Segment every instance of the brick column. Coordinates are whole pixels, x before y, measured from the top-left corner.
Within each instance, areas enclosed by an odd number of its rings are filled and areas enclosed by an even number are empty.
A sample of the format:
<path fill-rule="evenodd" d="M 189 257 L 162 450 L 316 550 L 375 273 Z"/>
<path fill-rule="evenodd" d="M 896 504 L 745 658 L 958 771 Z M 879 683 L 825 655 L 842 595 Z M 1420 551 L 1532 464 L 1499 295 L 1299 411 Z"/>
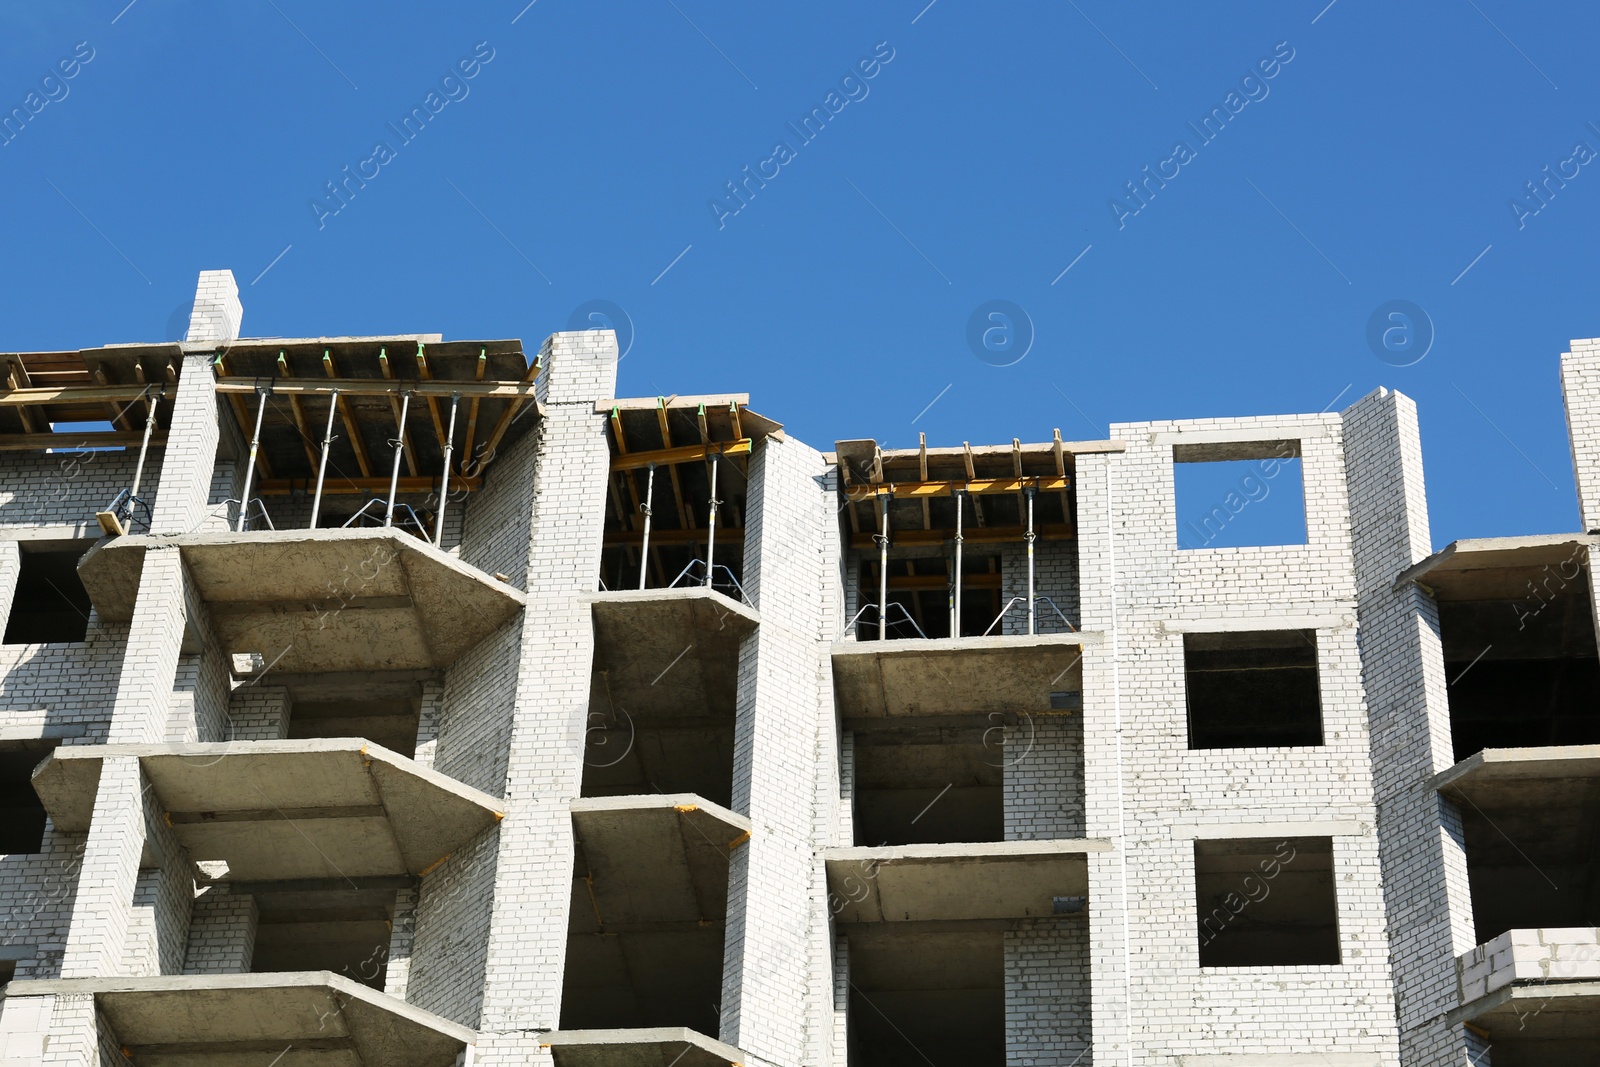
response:
<path fill-rule="evenodd" d="M 183 358 L 152 516 L 150 532 L 154 534 L 180 534 L 194 531 L 204 523 L 216 460 L 219 432 L 213 356 L 207 353 L 188 353 Z"/>
<path fill-rule="evenodd" d="M 547 368 L 540 380 L 546 413 L 539 435 L 530 540 L 525 550 L 528 600 L 513 661 L 516 697 L 504 778 L 505 816 L 500 828 L 476 1063 L 484 1066 L 544 1061 L 538 1031 L 558 1027 L 574 856 L 570 804 L 579 796 L 594 639 L 590 605 L 583 597 L 597 589 L 610 458 L 604 416 L 595 413 L 595 401 L 615 394 L 616 336 L 608 330 L 554 334 L 547 343 Z"/>
<path fill-rule="evenodd" d="M 15 540 L 0 541 L 0 633 L 8 622 L 20 572 L 20 547 Z"/>
<path fill-rule="evenodd" d="M 1378 818 L 1379 853 L 1389 929 L 1405 941 L 1391 951 L 1403 1064 L 1416 1067 L 1466 1063 L 1469 1049 L 1464 1028 L 1445 1026 L 1442 1017 L 1456 1007 L 1455 957 L 1475 944 L 1462 831 L 1455 811 L 1427 785 L 1428 778 L 1453 764 L 1445 672 L 1435 603 L 1413 584 L 1395 591 L 1392 583 L 1401 571 L 1431 553 L 1416 406 L 1409 398 L 1380 388 L 1344 412 L 1349 507 L 1358 592 L 1359 643 L 1370 718 L 1370 740 Z"/>
<path fill-rule="evenodd" d="M 828 622 L 837 616 L 837 576 L 824 565 L 823 539 L 835 538 L 833 499 L 825 489 L 827 469 L 819 453 L 796 441 L 769 438 L 752 458 L 746 498 L 745 576 L 747 592 L 762 616 L 758 629 L 741 645 L 735 741 L 733 807 L 752 819 L 752 837 L 732 854 L 720 1037 L 763 1062 L 798 1066 L 805 1058 L 808 1026 L 822 1026 L 821 1016 L 803 1008 L 824 988 L 816 979 L 833 968 L 825 902 L 817 893 L 812 843 L 820 716 L 825 700 L 831 719 L 831 689 L 825 688 Z"/>
<path fill-rule="evenodd" d="M 1600 339 L 1571 341 L 1571 350 L 1561 356 L 1561 381 L 1571 452 L 1580 506 L 1582 529 L 1589 531 L 1600 529 Z"/>

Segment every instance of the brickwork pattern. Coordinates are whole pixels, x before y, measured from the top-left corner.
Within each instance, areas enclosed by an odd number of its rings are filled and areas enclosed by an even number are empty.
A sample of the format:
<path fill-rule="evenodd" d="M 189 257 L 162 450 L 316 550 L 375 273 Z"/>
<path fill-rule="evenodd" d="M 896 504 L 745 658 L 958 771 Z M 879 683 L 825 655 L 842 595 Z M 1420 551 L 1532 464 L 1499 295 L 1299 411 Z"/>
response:
<path fill-rule="evenodd" d="M 1581 529 L 1588 531 L 1600 529 L 1600 339 L 1578 339 L 1571 342 L 1570 351 L 1561 356 L 1561 384 L 1580 513 Z"/>
<path fill-rule="evenodd" d="M 131 487 L 137 460 L 137 448 L 120 451 L 83 450 L 47 453 L 8 453 L 0 475 L 0 528 L 51 528 L 52 535 L 90 538 L 101 536 L 95 513 L 107 508 L 121 491 Z M 141 497 L 152 504 L 156 500 L 164 449 L 153 446 L 147 457 L 141 483 Z M 73 438 L 63 434 L 63 443 L 70 446 Z M 141 521 L 136 532 L 143 532 Z"/>
<path fill-rule="evenodd" d="M 202 887 L 194 897 L 182 970 L 182 974 L 236 974 L 250 972 L 259 914 L 255 898 L 250 894 L 232 892 L 225 884 Z"/>
<path fill-rule="evenodd" d="M 171 417 L 158 492 L 153 507 L 151 533 L 180 534 L 200 529 L 207 521 L 219 436 L 219 423 L 212 356 L 203 354 L 184 355 Z"/>
<path fill-rule="evenodd" d="M 1090 992 L 1091 974 L 1088 924 L 1081 916 L 1075 920 L 1022 920 L 1019 929 L 1004 932 L 1007 1063 L 1016 1067 L 1089 1067 L 1092 1063 L 1090 1016 Z"/>

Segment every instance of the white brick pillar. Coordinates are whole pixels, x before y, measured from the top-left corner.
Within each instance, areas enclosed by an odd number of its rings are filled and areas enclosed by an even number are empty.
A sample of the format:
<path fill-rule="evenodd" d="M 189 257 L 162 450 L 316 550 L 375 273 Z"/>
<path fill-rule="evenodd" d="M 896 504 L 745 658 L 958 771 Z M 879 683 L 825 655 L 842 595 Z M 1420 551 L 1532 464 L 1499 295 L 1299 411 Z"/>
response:
<path fill-rule="evenodd" d="M 185 625 L 185 599 L 188 577 L 178 547 L 162 547 L 146 551 L 107 741 L 113 744 L 159 743 L 164 739 Z"/>
<path fill-rule="evenodd" d="M 1571 341 L 1571 350 L 1561 356 L 1561 382 L 1583 530 L 1600 530 L 1600 339 Z"/>
<path fill-rule="evenodd" d="M 1393 971 L 1403 1064 L 1468 1063 L 1465 1030 L 1442 1021 L 1456 1004 L 1455 958 L 1475 945 L 1462 831 L 1455 813 L 1427 784 L 1429 777 L 1453 765 L 1453 756 L 1445 675 L 1436 604 L 1416 585 L 1392 588 L 1399 573 L 1431 552 L 1419 433 L 1413 400 L 1380 388 L 1343 412 L 1348 492 L 1358 596 L 1359 643 L 1368 705 L 1382 881 L 1390 928 L 1406 931 L 1406 950 L 1393 955 Z"/>
<path fill-rule="evenodd" d="M 186 340 L 190 342 L 223 341 L 234 340 L 239 337 L 242 323 L 242 307 L 239 300 L 237 284 L 230 270 L 212 270 L 200 272 Z"/>
<path fill-rule="evenodd" d="M 217 398 L 212 354 L 190 353 L 183 357 L 160 474 L 150 529 L 151 534 L 180 534 L 194 531 L 202 525 L 206 517 L 219 437 Z"/>
<path fill-rule="evenodd" d="M 0 633 L 8 622 L 20 572 L 20 547 L 15 540 L 0 541 Z"/>
<path fill-rule="evenodd" d="M 538 1030 L 558 1027 L 574 857 L 570 805 L 579 796 L 594 639 L 590 605 L 583 597 L 597 588 L 610 463 L 604 416 L 595 413 L 595 400 L 614 396 L 617 353 L 615 335 L 609 331 L 555 333 L 547 343 L 547 366 L 539 382 L 546 414 L 540 429 L 530 539 L 525 549 L 528 599 L 515 666 L 516 713 L 512 723 L 504 789 L 506 813 L 500 828 L 477 1057 L 484 1064 L 542 1062 Z M 413 981 L 424 960 L 413 962 Z"/>
<path fill-rule="evenodd" d="M 104 977 L 127 973 L 127 940 L 133 920 L 133 901 L 146 834 L 140 765 L 137 757 L 119 756 L 104 759 L 93 809 L 61 972 L 61 978 Z"/>
<path fill-rule="evenodd" d="M 831 971 L 833 950 L 812 844 L 820 719 L 826 699 L 831 720 L 831 690 L 825 687 L 828 626 L 836 616 L 837 576 L 824 566 L 823 539 L 836 537 L 833 497 L 825 490 L 827 469 L 819 453 L 798 442 L 768 438 L 751 458 L 746 500 L 745 586 L 761 617 L 760 625 L 741 645 L 735 733 L 733 807 L 752 820 L 750 841 L 733 852 L 730 877 L 720 1037 L 762 1060 L 791 1066 L 805 1060 L 808 1026 L 821 1026 L 821 1018 L 803 1010 L 819 976 Z"/>

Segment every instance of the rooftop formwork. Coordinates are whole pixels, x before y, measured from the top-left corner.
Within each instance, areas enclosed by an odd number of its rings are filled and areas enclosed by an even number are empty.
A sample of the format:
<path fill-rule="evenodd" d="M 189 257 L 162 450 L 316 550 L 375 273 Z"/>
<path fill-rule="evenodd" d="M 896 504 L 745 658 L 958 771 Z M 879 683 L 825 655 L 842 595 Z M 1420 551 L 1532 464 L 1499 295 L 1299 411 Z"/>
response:
<path fill-rule="evenodd" d="M 812 449 L 739 394 L 618 398 L 613 334 L 556 333 L 530 352 L 518 340 L 448 341 L 437 335 L 244 339 L 229 272 L 202 273 L 188 338 L 181 343 L 0 355 L 0 692 L 0 1065 L 345 1067 L 555 1064 L 570 1067 L 965 1065 L 1240 1067 L 1592 1064 L 1600 1036 L 1600 676 L 1591 557 L 1600 538 L 1600 342 L 1575 342 L 1561 363 L 1583 529 L 1431 547 L 1415 405 L 1384 389 L 1337 413 L 1115 424 L 1106 438 L 890 449 L 861 438 Z M 1185 465 L 1226 461 L 1301 479 L 1306 534 L 1299 544 L 1181 548 L 1174 483 Z"/>

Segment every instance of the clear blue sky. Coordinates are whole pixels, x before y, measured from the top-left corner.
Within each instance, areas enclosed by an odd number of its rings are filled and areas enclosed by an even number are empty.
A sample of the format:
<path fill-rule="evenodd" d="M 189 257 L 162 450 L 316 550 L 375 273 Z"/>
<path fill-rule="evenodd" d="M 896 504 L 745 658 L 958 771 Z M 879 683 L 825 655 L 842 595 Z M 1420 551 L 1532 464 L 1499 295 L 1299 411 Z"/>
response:
<path fill-rule="evenodd" d="M 1316 411 L 1388 384 L 1420 402 L 1435 540 L 1577 527 L 1559 392 L 1558 357 L 1569 339 L 1600 334 L 1595 288 L 1600 166 L 1573 160 L 1578 141 L 1600 151 L 1594 5 L 1541 4 L 1537 18 L 1510 0 L 1187 4 L 904 2 L 767 5 L 665 0 L 342 5 L 294 0 L 97 0 L 10 6 L 0 18 L 0 110 L 39 108 L 0 151 L 0 187 L 7 203 L 0 348 L 27 351 L 175 337 L 201 268 L 236 272 L 249 335 L 439 332 L 450 338 L 519 337 L 534 345 L 592 299 L 625 308 L 636 337 L 619 375 L 623 395 L 748 390 L 754 407 L 822 449 L 843 436 L 935 445 L 1105 436 L 1108 421 Z M 1424 308 L 1436 334 L 1425 358 L 1380 360 L 1368 343 L 1368 318 L 1392 299 Z M 1032 320 L 1032 349 L 979 358 L 968 343 L 968 318 L 986 301 L 1007 300 Z M 1573 176 L 1521 224 L 1508 203 L 1548 166 Z M 1109 204 L 1146 167 L 1174 175 L 1136 215 Z M 710 205 L 746 167 L 772 175 L 736 215 Z M 336 214 L 310 206 L 347 167 L 373 175 Z M 434 91 L 437 111 L 408 143 L 391 128 Z M 831 115 L 807 143 L 790 126 L 816 107 Z M 1208 144 L 1191 127 L 1216 107 L 1230 117 Z"/>

